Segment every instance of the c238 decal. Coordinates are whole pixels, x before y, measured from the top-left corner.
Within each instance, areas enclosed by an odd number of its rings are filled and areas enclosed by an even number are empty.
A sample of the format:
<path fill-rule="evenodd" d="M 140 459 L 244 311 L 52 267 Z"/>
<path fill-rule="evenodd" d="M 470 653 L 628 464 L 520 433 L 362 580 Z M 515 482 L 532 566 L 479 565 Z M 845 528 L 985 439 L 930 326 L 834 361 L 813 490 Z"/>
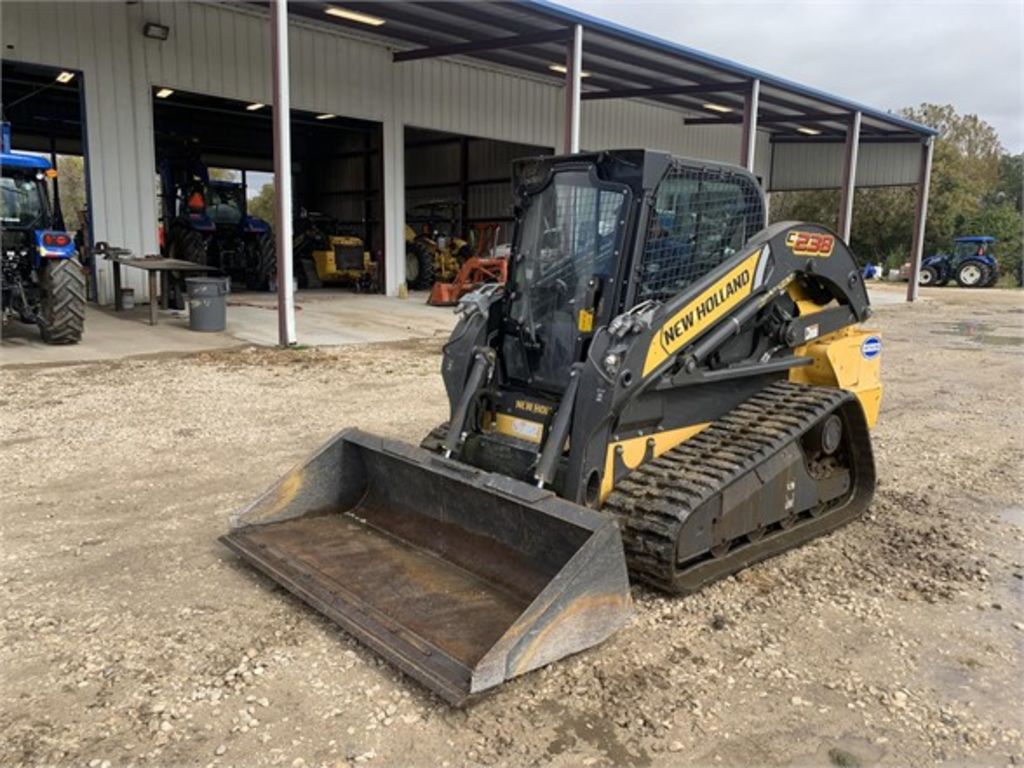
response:
<path fill-rule="evenodd" d="M 805 256 L 823 258 L 827 258 L 832 255 L 835 245 L 835 237 L 830 234 L 793 230 L 787 234 L 786 244 L 795 256 Z"/>

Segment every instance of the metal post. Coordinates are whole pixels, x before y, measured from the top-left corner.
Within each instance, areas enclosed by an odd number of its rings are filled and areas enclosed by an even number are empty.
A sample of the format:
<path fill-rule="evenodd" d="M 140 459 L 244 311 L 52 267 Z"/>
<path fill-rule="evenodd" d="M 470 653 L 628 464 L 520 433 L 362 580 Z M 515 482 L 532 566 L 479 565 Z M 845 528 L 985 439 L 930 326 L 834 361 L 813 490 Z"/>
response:
<path fill-rule="evenodd" d="M 383 120 L 382 133 L 384 248 L 384 285 L 386 296 L 405 296 L 406 287 L 406 245 L 404 233 L 405 221 L 405 128 L 403 116 L 403 74 L 400 67 L 393 65 L 391 69 L 391 98 L 390 109 Z"/>
<path fill-rule="evenodd" d="M 911 258 L 911 270 L 907 293 L 907 302 L 913 302 L 918 298 L 919 292 L 918 282 L 923 251 L 924 241 L 934 144 L 934 137 L 928 137 L 922 145 L 915 211 L 914 230 Z"/>
<path fill-rule="evenodd" d="M 760 85 L 760 79 L 753 79 L 744 98 L 744 107 L 742 127 L 741 160 L 740 164 L 750 172 L 754 172 Z"/>
<path fill-rule="evenodd" d="M 840 235 L 844 242 L 849 242 L 851 231 L 859 145 L 859 140 L 862 115 L 860 111 L 856 111 L 851 114 L 848 122 L 844 156 L 843 174 L 841 188 L 841 194 L 838 221 Z"/>
<path fill-rule="evenodd" d="M 579 153 L 580 122 L 580 105 L 582 70 L 582 42 L 583 30 L 582 26 L 577 24 L 573 30 L 573 36 L 567 47 L 566 56 L 565 115 L 565 131 L 563 147 L 567 154 Z"/>
<path fill-rule="evenodd" d="M 291 151 L 290 142 L 290 102 L 287 0 L 273 0 L 271 15 L 273 72 L 273 145 L 275 180 L 275 213 L 279 342 L 282 347 L 296 344 L 294 296 L 293 288 Z"/>

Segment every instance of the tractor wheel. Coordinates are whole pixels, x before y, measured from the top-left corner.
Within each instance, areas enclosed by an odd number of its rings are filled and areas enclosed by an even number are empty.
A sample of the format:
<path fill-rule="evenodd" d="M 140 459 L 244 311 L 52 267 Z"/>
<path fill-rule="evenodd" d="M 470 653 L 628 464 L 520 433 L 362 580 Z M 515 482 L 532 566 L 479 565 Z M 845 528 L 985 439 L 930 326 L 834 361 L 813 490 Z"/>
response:
<path fill-rule="evenodd" d="M 263 234 L 249 244 L 250 255 L 249 262 L 252 267 L 251 276 L 252 285 L 247 283 L 247 287 L 251 290 L 270 291 L 275 287 L 277 263 L 276 258 L 276 248 L 274 238 L 268 234 Z"/>
<path fill-rule="evenodd" d="M 168 250 L 168 254 L 170 258 L 182 260 L 204 265 L 208 264 L 209 240 L 197 231 L 180 225 L 173 230 Z"/>
<path fill-rule="evenodd" d="M 959 266 L 956 273 L 956 281 L 961 287 L 974 288 L 984 286 L 987 282 L 989 277 L 988 270 L 984 265 L 974 261 L 968 261 Z"/>
<path fill-rule="evenodd" d="M 80 262 L 74 258 L 47 261 L 42 271 L 40 283 L 41 298 L 37 321 L 44 343 L 56 345 L 74 344 L 80 341 L 84 328 L 86 293 L 86 278 Z"/>
<path fill-rule="evenodd" d="M 407 242 L 406 251 L 406 280 L 408 288 L 414 290 L 425 290 L 430 288 L 435 280 L 435 271 L 433 255 L 430 249 L 422 243 L 415 241 Z"/>
<path fill-rule="evenodd" d="M 926 266 L 921 268 L 919 276 L 919 285 L 924 286 L 932 286 L 938 284 L 939 278 L 938 272 L 934 267 Z"/>

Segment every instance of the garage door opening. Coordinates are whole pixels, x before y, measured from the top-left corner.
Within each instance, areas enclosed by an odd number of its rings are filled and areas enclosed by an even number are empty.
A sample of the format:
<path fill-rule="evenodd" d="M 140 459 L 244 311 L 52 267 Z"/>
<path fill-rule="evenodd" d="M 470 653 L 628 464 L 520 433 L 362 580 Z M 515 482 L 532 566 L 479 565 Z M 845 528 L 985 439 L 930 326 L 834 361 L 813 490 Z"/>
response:
<path fill-rule="evenodd" d="M 276 285 L 276 270 L 256 256 L 242 251 L 223 238 L 224 230 L 248 225 L 253 238 L 273 237 L 274 219 L 273 131 L 271 106 L 155 87 L 153 91 L 155 148 L 159 178 L 157 207 L 164 253 L 194 260 L 201 256 L 250 288 L 268 290 Z M 294 256 L 295 278 L 299 288 L 342 287 L 381 292 L 384 284 L 381 124 L 329 114 L 291 110 Z M 185 237 L 190 207 L 200 206 L 217 235 L 208 229 L 192 238 L 189 249 L 177 246 Z M 264 221 L 268 234 L 261 234 Z"/>
<path fill-rule="evenodd" d="M 514 160 L 524 157 L 552 154 L 552 148 L 521 144 L 410 127 L 405 130 L 407 282 L 410 289 L 428 289 L 432 281 L 451 282 L 461 263 L 470 255 L 491 256 L 498 245 L 510 242 L 513 218 L 511 168 Z"/>
<path fill-rule="evenodd" d="M 84 86 L 82 73 L 77 70 L 26 64 L 5 59 L 2 63 L 2 94 L 3 120 L 11 124 L 12 148 L 16 151 L 36 154 L 47 158 L 58 173 L 52 181 L 52 198 L 58 227 L 74 233 L 80 252 L 91 243 L 87 152 L 84 128 Z"/>

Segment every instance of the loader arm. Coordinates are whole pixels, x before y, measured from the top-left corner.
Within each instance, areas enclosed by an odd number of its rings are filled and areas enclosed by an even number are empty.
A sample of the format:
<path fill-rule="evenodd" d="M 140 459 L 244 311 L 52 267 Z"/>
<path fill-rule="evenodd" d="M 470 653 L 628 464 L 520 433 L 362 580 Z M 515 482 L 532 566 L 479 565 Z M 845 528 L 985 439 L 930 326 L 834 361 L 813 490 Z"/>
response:
<path fill-rule="evenodd" d="M 634 436 L 674 433 L 680 442 L 691 434 L 693 426 L 710 422 L 750 396 L 767 381 L 788 378 L 790 370 L 814 362 L 797 351 L 811 341 L 827 337 L 867 319 L 871 313 L 864 282 L 846 245 L 824 226 L 786 222 L 764 229 L 740 252 L 679 295 L 662 305 L 637 307 L 596 335 L 579 381 L 563 496 L 595 507 L 615 483 L 605 476 L 608 446 Z M 718 365 L 714 356 L 723 346 L 745 335 L 760 354 L 755 358 L 745 357 L 738 364 Z M 710 398 L 697 392 L 701 383 L 730 381 Z"/>

